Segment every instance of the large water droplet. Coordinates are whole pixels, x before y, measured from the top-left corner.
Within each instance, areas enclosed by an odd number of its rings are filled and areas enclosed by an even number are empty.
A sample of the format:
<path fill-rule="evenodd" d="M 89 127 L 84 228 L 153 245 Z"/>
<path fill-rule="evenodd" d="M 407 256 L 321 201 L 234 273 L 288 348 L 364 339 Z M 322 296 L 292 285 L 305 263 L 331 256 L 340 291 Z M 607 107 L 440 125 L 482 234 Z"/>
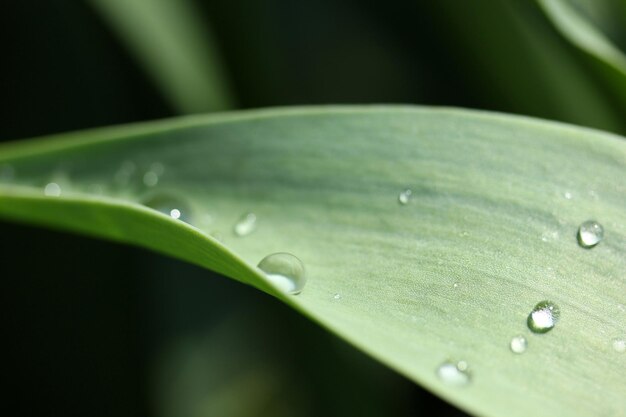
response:
<path fill-rule="evenodd" d="M 578 231 L 578 241 L 580 245 L 584 248 L 591 248 L 595 246 L 603 239 L 604 231 L 602 226 L 597 222 L 593 220 L 589 220 L 581 224 Z"/>
<path fill-rule="evenodd" d="M 144 205 L 176 219 L 189 223 L 190 219 L 190 210 L 186 204 L 179 200 L 171 196 L 165 195 L 156 195 L 158 196 L 153 196 L 147 199 L 143 202 Z"/>
<path fill-rule="evenodd" d="M 234 227 L 234 232 L 236 235 L 241 237 L 246 236 L 253 232 L 256 229 L 257 219 L 256 215 L 253 213 L 247 213 L 240 218 Z"/>
<path fill-rule="evenodd" d="M 437 370 L 437 374 L 440 379 L 445 383 L 449 385 L 458 386 L 462 386 L 466 385 L 470 382 L 471 378 L 470 374 L 468 370 L 468 364 L 464 361 L 459 361 L 455 363 L 448 361 L 439 366 Z"/>
<path fill-rule="evenodd" d="M 410 189 L 406 189 L 400 193 L 398 197 L 398 201 L 401 205 L 405 205 L 408 204 L 411 198 L 412 192 Z"/>
<path fill-rule="evenodd" d="M 621 338 L 617 338 L 613 340 L 612 345 L 614 350 L 619 353 L 622 353 L 626 352 L 626 339 Z"/>
<path fill-rule="evenodd" d="M 59 197 L 61 194 L 61 187 L 56 183 L 52 182 L 47 184 L 44 188 L 44 193 L 46 196 Z"/>
<path fill-rule="evenodd" d="M 259 262 L 258 266 L 266 275 L 268 279 L 283 291 L 289 294 L 299 294 L 305 286 L 307 280 L 303 263 L 294 255 L 287 253 L 275 253 L 265 257 Z"/>
<path fill-rule="evenodd" d="M 551 330 L 555 325 L 559 319 L 560 315 L 560 310 L 555 304 L 549 301 L 542 301 L 535 306 L 529 315 L 527 320 L 527 324 L 530 330 L 535 333 L 545 333 Z"/>
<path fill-rule="evenodd" d="M 527 347 L 527 340 L 524 336 L 520 335 L 513 337 L 510 342 L 510 350 L 515 353 L 520 354 L 525 352 Z"/>

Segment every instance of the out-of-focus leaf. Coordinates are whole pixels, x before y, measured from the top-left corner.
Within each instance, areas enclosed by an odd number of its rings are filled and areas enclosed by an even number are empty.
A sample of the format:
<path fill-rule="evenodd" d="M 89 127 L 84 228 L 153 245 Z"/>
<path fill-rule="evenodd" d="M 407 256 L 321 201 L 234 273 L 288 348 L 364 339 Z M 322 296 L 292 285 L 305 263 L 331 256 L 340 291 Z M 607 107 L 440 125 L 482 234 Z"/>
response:
<path fill-rule="evenodd" d="M 194 113 L 229 109 L 232 105 L 233 101 L 221 60 L 207 22 L 203 20 L 191 0 L 89 0 L 138 59 L 146 72 L 162 90 L 164 94 L 181 113 Z"/>

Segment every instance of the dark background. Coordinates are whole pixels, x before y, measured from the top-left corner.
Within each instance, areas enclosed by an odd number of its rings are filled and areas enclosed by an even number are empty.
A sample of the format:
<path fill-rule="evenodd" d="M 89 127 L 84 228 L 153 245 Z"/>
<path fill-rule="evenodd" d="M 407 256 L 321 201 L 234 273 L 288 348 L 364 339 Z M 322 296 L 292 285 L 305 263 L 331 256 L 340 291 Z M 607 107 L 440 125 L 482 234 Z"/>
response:
<path fill-rule="evenodd" d="M 182 416 L 222 415 L 243 416 L 346 416 L 463 415 L 462 413 L 373 361 L 268 296 L 204 270 L 139 249 L 31 227 L 0 222 L 0 275 L 4 283 L 2 299 L 6 364 L 1 374 L 10 388 L 4 395 L 5 415 Z M 553 95 L 537 61 L 529 58 L 533 49 L 511 22 L 519 20 L 557 45 L 565 44 L 531 2 L 505 1 L 452 2 L 374 1 L 207 0 L 197 2 L 203 18 L 211 24 L 238 108 L 331 103 L 405 103 L 470 107 L 532 115 L 602 127 L 602 123 L 559 105 L 562 96 Z M 175 116 L 176 111 L 100 16 L 87 2 L 65 0 L 6 1 L 0 6 L 2 109 L 1 140 L 12 140 L 77 129 Z M 203 412 L 191 407 L 204 402 L 210 404 Z M 581 58 L 570 51 L 567 56 L 576 64 Z"/>

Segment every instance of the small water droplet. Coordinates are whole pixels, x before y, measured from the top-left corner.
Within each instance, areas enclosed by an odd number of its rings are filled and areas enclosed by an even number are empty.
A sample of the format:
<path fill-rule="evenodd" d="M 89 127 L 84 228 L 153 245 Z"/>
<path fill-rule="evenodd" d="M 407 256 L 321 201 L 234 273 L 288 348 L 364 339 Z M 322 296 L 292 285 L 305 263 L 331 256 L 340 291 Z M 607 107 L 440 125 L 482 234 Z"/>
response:
<path fill-rule="evenodd" d="M 265 257 L 259 262 L 258 266 L 266 275 L 268 279 L 283 291 L 289 294 L 299 294 L 302 290 L 307 280 L 303 263 L 294 255 L 287 253 L 275 253 Z"/>
<path fill-rule="evenodd" d="M 341 300 L 342 298 L 341 294 L 337 293 L 335 295 L 334 293 L 333 299 L 336 300 Z"/>
<path fill-rule="evenodd" d="M 455 282 L 453 285 L 453 288 L 457 288 L 461 285 L 460 284 Z"/>
<path fill-rule="evenodd" d="M 410 189 L 406 189 L 400 193 L 398 197 L 398 201 L 401 205 L 405 205 L 408 204 L 411 198 L 412 192 Z"/>
<path fill-rule="evenodd" d="M 565 193 L 564 191 L 564 195 L 563 193 L 565 199 L 570 200 L 574 197 L 573 196 L 571 192 L 567 191 Z"/>
<path fill-rule="evenodd" d="M 157 173 L 153 171 L 148 171 L 144 174 L 143 179 L 143 183 L 148 187 L 153 187 L 157 185 L 159 180 L 159 177 Z"/>
<path fill-rule="evenodd" d="M 61 194 L 61 187 L 56 183 L 52 182 L 47 184 L 44 188 L 44 194 L 47 196 L 55 197 L 59 197 Z"/>
<path fill-rule="evenodd" d="M 181 201 L 171 196 L 163 195 L 157 195 L 144 200 L 143 205 L 149 207 L 173 218 L 179 220 L 189 223 L 190 217 L 190 209 Z"/>
<path fill-rule="evenodd" d="M 559 319 L 560 315 L 560 310 L 555 304 L 549 301 L 542 301 L 535 306 L 529 315 L 527 320 L 527 324 L 530 330 L 535 333 L 545 333 L 551 330 L 555 325 Z"/>
<path fill-rule="evenodd" d="M 626 352 L 626 340 L 621 338 L 617 338 L 613 340 L 612 345 L 614 350 L 619 353 L 623 353 Z"/>
<path fill-rule="evenodd" d="M 510 350 L 514 353 L 520 354 L 525 352 L 527 348 L 527 340 L 524 336 L 520 335 L 513 337 L 510 342 Z"/>
<path fill-rule="evenodd" d="M 466 385 L 470 382 L 471 378 L 470 374 L 468 370 L 468 364 L 464 361 L 459 361 L 455 363 L 450 361 L 448 361 L 439 366 L 437 370 L 437 374 L 440 379 L 445 383 L 449 385 L 458 386 L 462 386 Z"/>
<path fill-rule="evenodd" d="M 591 248 L 595 246 L 603 239 L 604 233 L 603 227 L 597 222 L 593 220 L 583 222 L 579 227 L 577 238 L 580 246 L 584 248 Z"/>
<path fill-rule="evenodd" d="M 240 218 L 234 227 L 234 232 L 237 236 L 241 237 L 246 236 L 253 232 L 256 228 L 257 218 L 254 213 L 247 213 Z"/>

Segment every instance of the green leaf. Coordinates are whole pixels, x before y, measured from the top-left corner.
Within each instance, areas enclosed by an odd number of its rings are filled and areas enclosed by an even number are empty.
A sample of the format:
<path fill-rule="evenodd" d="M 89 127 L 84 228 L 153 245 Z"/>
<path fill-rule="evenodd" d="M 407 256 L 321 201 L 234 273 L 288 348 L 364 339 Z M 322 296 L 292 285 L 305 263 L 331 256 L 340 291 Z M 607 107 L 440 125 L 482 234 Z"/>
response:
<path fill-rule="evenodd" d="M 626 407 L 626 356 L 612 348 L 613 338 L 626 337 L 626 211 L 626 144 L 621 137 L 581 128 L 523 118 L 460 110 L 405 107 L 331 107 L 255 111 L 181 119 L 76 133 L 0 147 L 4 175 L 16 178 L 0 187 L 0 217 L 50 226 L 143 246 L 209 268 L 274 295 L 374 357 L 467 411 L 486 416 L 615 415 Z M 300 296 L 285 295 L 253 265 L 273 251 L 297 254 L 308 270 L 308 282 Z M 560 306 L 560 322 L 547 334 L 530 334 L 525 321 L 533 305 L 547 299 Z M 449 359 L 468 363 L 472 380 L 465 387 L 447 385 L 437 377 L 437 368 Z M 592 249 L 582 249 L 575 240 L 579 223 L 594 218 L 605 227 L 605 239 Z M 140 202 L 157 196 L 174 198 L 190 225 L 142 206 Z M 248 211 L 257 215 L 257 229 L 244 238 L 233 234 L 233 225 Z M 521 334 L 528 339 L 528 351 L 518 356 L 509 350 L 511 337 Z M 42 187 L 51 182 L 60 186 L 60 197 L 45 196 Z M 156 162 L 164 168 L 155 186 L 147 173 Z M 398 204 L 399 192 L 413 190 L 407 205 Z"/>
<path fill-rule="evenodd" d="M 477 97 L 495 98 L 502 103 L 499 108 L 512 112 L 545 117 L 622 133 L 626 130 L 623 116 L 608 98 L 609 94 L 598 87 L 597 79 L 577 58 L 576 50 L 568 46 L 553 29 L 536 3 L 531 1 L 477 0 L 469 2 L 448 0 L 426 3 L 445 30 L 441 32 L 448 37 L 449 48 L 457 51 L 457 55 L 464 60 L 466 71 L 459 75 L 475 86 Z"/>
<path fill-rule="evenodd" d="M 230 109 L 233 102 L 219 54 L 207 22 L 202 20 L 192 1 L 188 0 L 88 0 L 118 34 L 122 40 L 170 101 L 182 113 L 194 113 Z"/>
<path fill-rule="evenodd" d="M 626 34 L 624 27 L 626 23 L 626 3 L 618 1 L 596 0 L 592 2 L 569 0 L 537 0 L 546 15 L 565 38 L 583 53 L 590 62 L 592 70 L 597 74 L 608 96 L 613 96 L 622 106 L 626 105 L 626 55 L 611 39 L 609 33 L 617 31 L 611 27 L 618 28 L 619 32 L 613 36 L 623 38 Z M 603 22 L 606 27 L 603 31 L 590 17 L 596 15 L 595 22 Z"/>

